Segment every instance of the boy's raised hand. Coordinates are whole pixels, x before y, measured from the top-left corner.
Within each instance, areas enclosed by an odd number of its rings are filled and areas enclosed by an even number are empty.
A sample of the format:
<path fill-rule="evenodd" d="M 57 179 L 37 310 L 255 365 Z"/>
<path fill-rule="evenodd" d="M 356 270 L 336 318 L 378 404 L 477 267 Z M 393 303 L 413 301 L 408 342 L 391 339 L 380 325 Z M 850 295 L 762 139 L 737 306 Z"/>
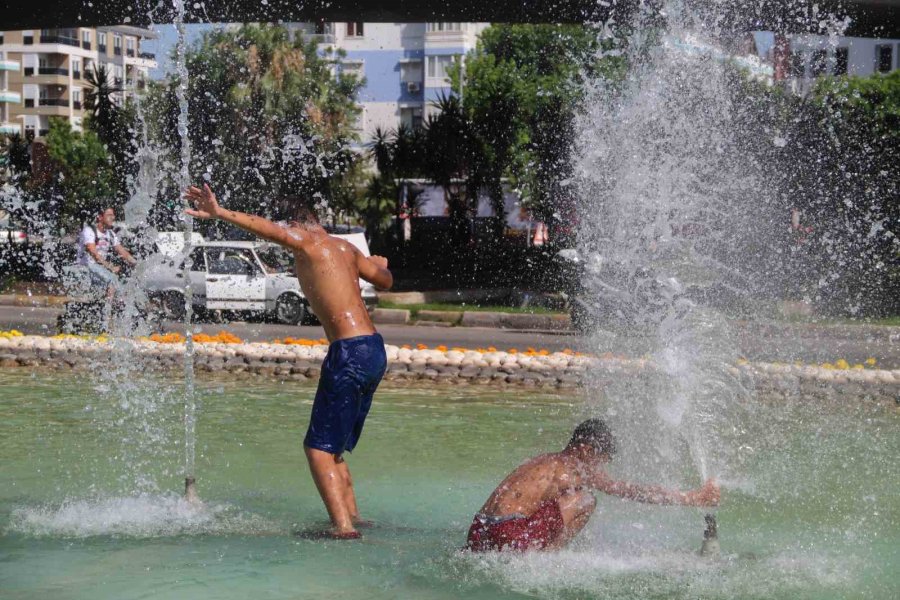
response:
<path fill-rule="evenodd" d="M 203 189 L 194 186 L 190 186 L 185 192 L 184 198 L 188 200 L 194 207 L 194 209 L 189 208 L 185 210 L 186 214 L 201 219 L 207 219 L 216 218 L 219 208 L 216 197 L 208 185 L 204 182 Z"/>

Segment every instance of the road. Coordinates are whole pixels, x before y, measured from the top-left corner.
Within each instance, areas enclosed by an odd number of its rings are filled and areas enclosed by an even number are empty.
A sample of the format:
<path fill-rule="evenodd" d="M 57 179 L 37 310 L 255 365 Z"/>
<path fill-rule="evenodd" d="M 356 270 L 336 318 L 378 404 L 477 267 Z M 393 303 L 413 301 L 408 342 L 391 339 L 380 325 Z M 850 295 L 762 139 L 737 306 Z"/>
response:
<path fill-rule="evenodd" d="M 815 363 L 833 362 L 841 357 L 853 365 L 874 356 L 881 368 L 900 369 L 900 335 L 897 342 L 869 339 L 860 327 L 858 336 L 843 335 L 831 338 L 821 333 L 814 335 L 798 334 L 796 328 L 780 331 L 770 328 L 764 333 L 752 326 L 737 327 L 737 353 L 751 360 Z M 572 334 L 488 329 L 483 328 L 381 325 L 379 329 L 387 343 L 397 345 L 422 343 L 432 347 L 440 345 L 472 348 L 494 346 L 500 349 L 536 347 L 555 351 L 567 348 L 582 351 L 609 351 L 629 355 L 639 355 L 648 351 L 651 345 L 637 338 L 625 340 L 603 339 L 588 340 Z M 324 338 L 323 328 L 316 326 L 295 327 L 276 324 L 232 322 L 227 324 L 194 324 L 194 331 L 215 334 L 223 328 L 247 341 L 265 341 L 287 336 L 312 339 Z M 29 334 L 53 334 L 59 310 L 52 308 L 32 308 L 0 306 L 0 330 L 17 329 Z M 183 331 L 183 324 L 167 323 L 165 331 Z"/>

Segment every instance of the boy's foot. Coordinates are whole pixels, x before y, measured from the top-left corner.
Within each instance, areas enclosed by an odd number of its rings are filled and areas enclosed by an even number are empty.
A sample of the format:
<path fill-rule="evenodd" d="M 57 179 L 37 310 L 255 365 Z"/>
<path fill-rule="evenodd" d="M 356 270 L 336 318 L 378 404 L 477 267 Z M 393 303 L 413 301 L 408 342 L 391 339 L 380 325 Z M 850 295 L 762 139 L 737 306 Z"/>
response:
<path fill-rule="evenodd" d="M 360 539 L 362 536 L 358 531 L 340 532 L 328 529 L 324 530 L 301 530 L 294 533 L 295 536 L 303 539 L 316 540 L 349 540 Z"/>

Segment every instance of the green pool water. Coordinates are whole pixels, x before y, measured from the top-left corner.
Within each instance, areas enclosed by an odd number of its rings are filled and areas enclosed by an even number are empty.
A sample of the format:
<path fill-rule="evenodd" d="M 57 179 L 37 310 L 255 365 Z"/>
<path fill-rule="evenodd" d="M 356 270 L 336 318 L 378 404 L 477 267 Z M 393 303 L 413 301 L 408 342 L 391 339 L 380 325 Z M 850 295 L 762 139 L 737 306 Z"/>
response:
<path fill-rule="evenodd" d="M 459 551 L 472 516 L 497 482 L 528 455 L 561 447 L 578 419 L 610 409 L 603 400 L 553 396 L 529 391 L 382 387 L 358 448 L 349 461 L 363 513 L 375 523 L 360 542 L 338 543 L 298 539 L 292 532 L 325 524 L 325 514 L 305 467 L 301 444 L 314 391 L 312 386 L 265 384 L 258 380 L 198 383 L 197 478 L 205 509 L 196 510 L 180 502 L 184 437 L 179 383 L 135 377 L 127 384 L 115 383 L 116 377 L 0 372 L 0 598 L 106 599 L 173 598 L 247 599 L 650 598 L 897 598 L 900 593 L 900 414 L 894 408 L 756 401 L 751 423 L 743 423 L 740 467 L 723 476 L 723 501 L 717 512 L 723 556 L 714 562 L 696 556 L 702 536 L 703 511 L 691 508 L 643 506 L 600 496 L 598 512 L 570 549 L 547 554 L 474 556 Z M 699 477 L 686 465 L 669 479 L 696 486 Z M 611 465 L 614 475 L 641 479 L 623 465 Z"/>

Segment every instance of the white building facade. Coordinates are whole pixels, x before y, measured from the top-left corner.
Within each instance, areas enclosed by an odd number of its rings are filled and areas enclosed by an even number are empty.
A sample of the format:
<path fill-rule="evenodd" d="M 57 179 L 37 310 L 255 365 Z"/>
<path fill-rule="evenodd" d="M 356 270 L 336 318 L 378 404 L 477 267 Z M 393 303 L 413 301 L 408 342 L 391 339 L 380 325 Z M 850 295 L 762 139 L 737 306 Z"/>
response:
<path fill-rule="evenodd" d="M 771 59 L 775 67 L 775 79 L 786 83 L 791 90 L 799 94 L 804 94 L 811 90 L 817 78 L 830 75 L 870 76 L 877 73 L 885 74 L 900 68 L 900 39 L 863 38 L 859 37 L 833 37 L 814 35 L 794 35 L 781 38 L 776 37 L 771 53 Z"/>
<path fill-rule="evenodd" d="M 65 117 L 75 130 L 81 130 L 84 116 L 85 93 L 89 86 L 84 78 L 96 67 L 105 66 L 110 83 L 120 90 L 112 96 L 115 102 L 122 103 L 128 95 L 143 90 L 150 69 L 157 67 L 155 57 L 140 50 L 142 40 L 156 38 L 155 32 L 136 27 L 121 25 L 110 27 L 0 31 L 0 117 L 0 133 L 32 134 L 39 138 L 48 132 L 50 117 Z"/>
<path fill-rule="evenodd" d="M 358 95 L 358 102 L 362 109 L 356 128 L 363 143 L 369 141 L 377 128 L 391 132 L 402 124 L 411 127 L 419 126 L 434 108 L 432 104 L 442 96 L 461 92 L 452 89 L 447 69 L 456 62 L 464 62 L 465 55 L 475 48 L 479 35 L 489 24 L 483 23 L 338 23 L 295 24 L 288 26 L 295 32 L 317 40 L 321 54 L 334 58 L 337 70 L 356 73 L 366 80 Z"/>

